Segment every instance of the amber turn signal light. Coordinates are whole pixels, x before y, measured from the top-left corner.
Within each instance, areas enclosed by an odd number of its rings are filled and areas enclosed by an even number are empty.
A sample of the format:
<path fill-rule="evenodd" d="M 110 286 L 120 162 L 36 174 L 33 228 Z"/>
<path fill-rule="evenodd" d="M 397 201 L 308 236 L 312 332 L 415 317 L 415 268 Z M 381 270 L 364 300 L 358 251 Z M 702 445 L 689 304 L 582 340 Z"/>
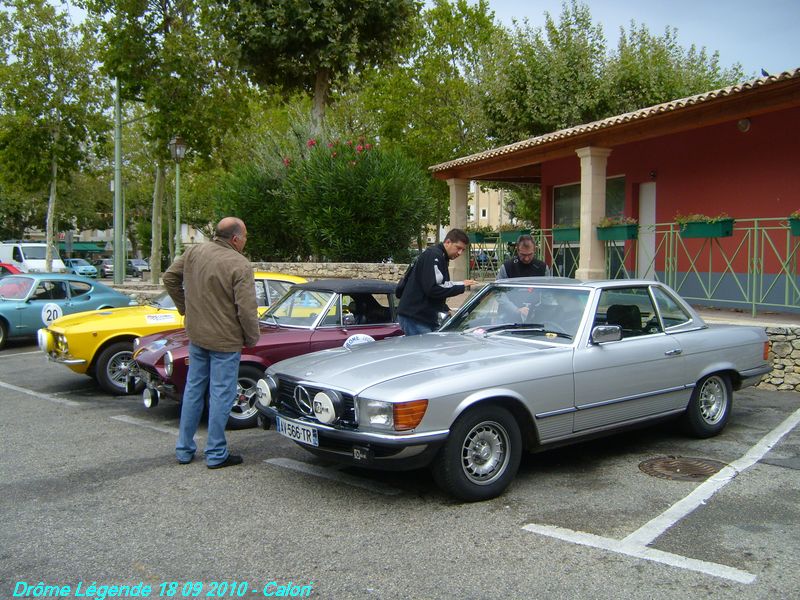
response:
<path fill-rule="evenodd" d="M 428 399 L 393 404 L 393 413 L 394 429 L 399 431 L 415 429 L 421 421 L 427 409 Z"/>

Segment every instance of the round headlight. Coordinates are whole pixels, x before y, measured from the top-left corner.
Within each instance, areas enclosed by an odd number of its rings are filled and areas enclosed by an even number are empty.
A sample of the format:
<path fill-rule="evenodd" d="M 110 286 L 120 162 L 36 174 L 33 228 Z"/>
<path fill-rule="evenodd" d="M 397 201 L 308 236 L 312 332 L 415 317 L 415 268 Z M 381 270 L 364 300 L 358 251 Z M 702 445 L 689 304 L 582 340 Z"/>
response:
<path fill-rule="evenodd" d="M 38 345 L 41 351 L 48 353 L 53 349 L 53 339 L 49 332 L 45 329 L 39 329 L 37 333 L 37 337 Z"/>
<path fill-rule="evenodd" d="M 326 392 L 322 391 L 317 393 L 314 397 L 312 405 L 314 416 L 322 423 L 329 424 L 333 423 L 341 416 L 342 408 L 342 403 L 341 398 L 337 393 L 329 391 Z"/>
<path fill-rule="evenodd" d="M 167 351 L 164 357 L 164 366 L 165 372 L 167 376 L 172 376 L 173 370 L 173 356 L 171 351 Z"/>

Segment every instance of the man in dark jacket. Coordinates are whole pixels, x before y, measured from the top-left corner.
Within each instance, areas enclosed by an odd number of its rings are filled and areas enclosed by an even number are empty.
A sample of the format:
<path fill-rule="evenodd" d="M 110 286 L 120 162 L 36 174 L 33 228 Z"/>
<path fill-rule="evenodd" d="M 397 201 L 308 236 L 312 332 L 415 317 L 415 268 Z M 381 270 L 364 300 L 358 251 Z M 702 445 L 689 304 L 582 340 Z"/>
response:
<path fill-rule="evenodd" d="M 260 337 L 253 270 L 249 261 L 241 254 L 247 239 L 246 226 L 239 218 L 225 217 L 217 225 L 214 240 L 190 248 L 173 262 L 163 277 L 164 285 L 181 315 L 185 315 L 185 328 L 190 341 L 187 381 L 183 396 L 176 455 L 179 464 L 192 462 L 196 449 L 194 438 L 204 406 L 206 393 L 209 397 L 209 415 L 205 455 L 208 468 L 214 469 L 243 463 L 242 457 L 228 453 L 225 428 L 236 394 L 241 347 L 255 345 Z"/>
<path fill-rule="evenodd" d="M 400 325 L 406 335 L 414 335 L 428 333 L 437 328 L 439 312 L 449 312 L 445 299 L 459 295 L 476 283 L 473 279 L 460 282 L 451 282 L 449 274 L 449 260 L 459 257 L 465 250 L 468 244 L 467 234 L 462 229 L 452 229 L 446 235 L 444 241 L 425 250 L 416 260 L 402 294 L 398 310 Z"/>
<path fill-rule="evenodd" d="M 545 263 L 535 257 L 535 246 L 532 236 L 528 234 L 523 234 L 518 238 L 515 248 L 515 255 L 505 261 L 498 272 L 497 279 L 503 279 L 521 277 L 544 276 L 549 275 L 548 269 Z M 521 302 L 519 306 L 514 304 L 514 294 L 502 296 L 501 305 L 518 313 L 523 321 L 527 318 L 529 310 L 528 302 Z"/>
<path fill-rule="evenodd" d="M 535 257 L 535 245 L 532 236 L 528 234 L 523 234 L 518 239 L 515 248 L 515 255 L 505 261 L 498 272 L 497 279 L 502 279 L 519 277 L 546 276 L 548 272 L 546 264 Z"/>

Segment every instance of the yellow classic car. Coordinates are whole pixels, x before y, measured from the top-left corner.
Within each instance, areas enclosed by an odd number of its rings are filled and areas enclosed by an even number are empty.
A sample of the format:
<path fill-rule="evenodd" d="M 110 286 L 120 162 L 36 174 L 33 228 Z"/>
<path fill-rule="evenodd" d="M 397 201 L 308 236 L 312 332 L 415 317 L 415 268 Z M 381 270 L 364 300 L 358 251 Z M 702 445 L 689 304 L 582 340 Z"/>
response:
<path fill-rule="evenodd" d="M 64 364 L 77 373 L 86 374 L 95 379 L 103 390 L 114 395 L 142 392 L 144 384 L 137 379 L 133 390 L 128 388 L 127 377 L 137 368 L 132 358 L 134 338 L 183 327 L 183 321 L 170 297 L 165 292 L 144 305 L 114 309 L 89 311 L 60 318 L 38 332 L 39 347 L 52 361 Z M 289 275 L 269 272 L 255 271 L 254 276 L 259 306 L 268 307 L 280 298 L 293 284 L 306 282 L 305 278 Z"/>

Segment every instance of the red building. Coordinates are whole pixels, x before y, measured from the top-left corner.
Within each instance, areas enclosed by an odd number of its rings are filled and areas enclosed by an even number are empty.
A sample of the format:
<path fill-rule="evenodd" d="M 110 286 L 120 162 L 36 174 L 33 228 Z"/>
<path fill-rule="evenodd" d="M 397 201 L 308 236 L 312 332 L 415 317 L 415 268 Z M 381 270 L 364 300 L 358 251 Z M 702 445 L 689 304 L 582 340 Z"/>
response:
<path fill-rule="evenodd" d="M 739 307 L 797 309 L 800 302 L 798 271 L 800 232 L 793 233 L 787 217 L 800 209 L 800 69 L 791 71 L 533 138 L 431 167 L 435 177 L 448 181 L 451 192 L 451 226 L 465 227 L 468 181 L 538 184 L 541 188 L 540 240 L 543 254 L 558 274 L 587 279 L 609 277 L 655 278 L 667 282 L 688 298 L 702 304 Z M 719 219 L 727 215 L 734 220 L 728 236 L 714 237 L 721 232 L 703 231 L 690 238 L 691 231 L 681 229 L 679 216 L 698 214 Z M 638 220 L 637 240 L 602 240 L 610 234 L 597 227 L 605 216 L 628 216 Z M 455 264 L 456 277 L 467 271 L 466 261 Z M 571 242 L 563 227 L 577 227 Z"/>

